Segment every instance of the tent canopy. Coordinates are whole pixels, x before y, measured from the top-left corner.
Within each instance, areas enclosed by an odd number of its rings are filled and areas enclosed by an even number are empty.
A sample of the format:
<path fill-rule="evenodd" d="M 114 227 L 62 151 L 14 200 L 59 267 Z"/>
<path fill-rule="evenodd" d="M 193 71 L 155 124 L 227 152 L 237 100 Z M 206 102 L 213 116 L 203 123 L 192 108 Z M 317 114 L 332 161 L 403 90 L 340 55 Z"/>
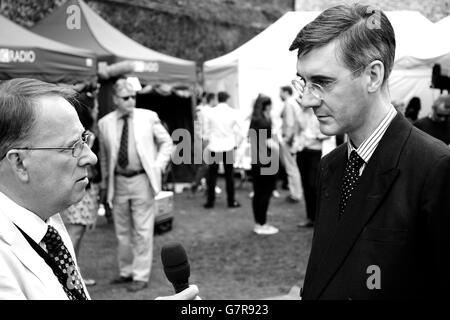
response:
<path fill-rule="evenodd" d="M 49 82 L 75 83 L 90 80 L 96 77 L 96 58 L 94 53 L 89 51 L 80 49 L 61 43 L 54 41 L 33 33 L 0 15 L 0 79 L 8 79 L 20 77 L 30 77 Z"/>
<path fill-rule="evenodd" d="M 131 68 L 132 72 L 141 79 L 150 82 L 181 83 L 196 81 L 196 62 L 177 58 L 163 54 L 145 47 L 128 37 L 113 27 L 97 14 L 82 0 L 69 0 L 35 25 L 32 30 L 37 33 L 52 39 L 94 51 L 100 61 L 111 63 L 130 61 L 128 65 L 121 63 L 127 70 Z"/>
<path fill-rule="evenodd" d="M 290 52 L 288 48 L 300 30 L 319 15 L 317 11 L 306 12 L 298 11 L 287 13 L 269 27 L 249 41 L 229 54 L 204 62 L 205 84 L 206 90 L 215 92 L 225 90 L 231 94 L 231 104 L 242 111 L 243 116 L 248 116 L 251 111 L 253 101 L 260 92 L 269 95 L 274 103 L 274 114 L 280 110 L 279 87 L 289 84 L 296 74 L 296 51 Z M 446 57 L 450 57 L 450 46 L 441 39 L 445 39 L 443 31 L 438 31 L 436 26 L 419 12 L 413 11 L 389 11 L 385 13 L 393 26 L 396 37 L 396 52 L 394 69 L 389 80 L 390 91 L 392 99 L 406 103 L 414 96 L 421 98 L 422 104 L 421 116 L 426 115 L 430 110 L 431 103 L 439 96 L 439 90 L 430 89 L 432 67 L 434 63 L 446 61 Z"/>

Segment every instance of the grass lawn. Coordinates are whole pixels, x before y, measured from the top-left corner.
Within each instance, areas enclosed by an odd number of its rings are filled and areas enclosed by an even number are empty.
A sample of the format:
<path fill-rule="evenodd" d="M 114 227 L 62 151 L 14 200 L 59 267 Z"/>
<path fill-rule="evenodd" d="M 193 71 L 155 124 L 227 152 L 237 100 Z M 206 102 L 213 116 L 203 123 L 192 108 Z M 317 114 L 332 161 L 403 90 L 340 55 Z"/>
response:
<path fill-rule="evenodd" d="M 175 195 L 173 230 L 154 237 L 154 249 L 151 276 L 148 288 L 136 293 L 129 293 L 124 285 L 109 285 L 110 280 L 118 274 L 116 258 L 116 241 L 113 225 L 107 223 L 105 217 L 99 217 L 96 228 L 87 232 L 83 240 L 81 251 L 78 259 L 83 276 L 96 279 L 98 285 L 88 288 L 92 299 L 153 299 L 158 296 L 173 294 L 172 284 L 166 279 L 162 267 L 160 256 L 161 249 L 164 244 L 174 241 L 182 243 L 187 252 L 191 268 L 190 282 L 199 286 L 201 298 L 222 300 L 231 299 L 261 299 L 286 294 L 295 285 L 300 286 L 303 280 L 312 240 L 312 229 L 300 229 L 295 225 L 305 217 L 304 203 L 292 204 L 285 202 L 286 191 L 280 191 L 281 197 L 277 199 L 273 198 L 269 208 L 269 222 L 281 230 L 278 234 L 270 236 L 255 235 L 252 230 L 254 224 L 250 200 L 248 194 L 251 190 L 251 183 L 247 182 L 245 186 L 236 190 L 236 198 L 242 204 L 242 208 L 230 209 L 226 208 L 226 196 L 222 178 L 218 180 L 223 192 L 217 197 L 215 209 L 204 209 L 202 206 L 205 200 L 200 192 L 193 198 L 188 191 Z"/>

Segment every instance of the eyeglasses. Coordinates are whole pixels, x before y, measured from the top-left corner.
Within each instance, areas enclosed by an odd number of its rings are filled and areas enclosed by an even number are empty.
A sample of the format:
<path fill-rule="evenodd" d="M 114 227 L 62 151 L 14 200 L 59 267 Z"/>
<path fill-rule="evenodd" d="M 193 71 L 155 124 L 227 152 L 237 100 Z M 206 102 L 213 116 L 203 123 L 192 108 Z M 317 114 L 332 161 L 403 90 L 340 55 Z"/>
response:
<path fill-rule="evenodd" d="M 125 97 L 117 96 L 120 98 L 124 100 L 125 101 L 129 101 L 127 100 L 131 99 L 135 100 L 136 98 L 136 96 L 135 95 L 132 95 L 128 96 L 123 96 Z"/>
<path fill-rule="evenodd" d="M 291 82 L 293 86 L 301 96 L 309 92 L 312 95 L 316 98 L 320 100 L 324 100 L 324 96 L 329 88 L 343 78 L 350 76 L 362 70 L 365 66 L 357 69 L 348 74 L 341 78 L 333 81 L 322 86 L 322 85 L 315 83 L 308 83 L 300 76 L 296 76 Z"/>
<path fill-rule="evenodd" d="M 86 144 L 89 146 L 91 143 L 92 138 L 92 134 L 86 131 L 85 130 L 82 134 L 80 139 L 74 143 L 72 147 L 19 147 L 13 148 L 11 149 L 24 150 L 72 150 L 72 155 L 74 158 L 78 158 L 81 154 Z"/>

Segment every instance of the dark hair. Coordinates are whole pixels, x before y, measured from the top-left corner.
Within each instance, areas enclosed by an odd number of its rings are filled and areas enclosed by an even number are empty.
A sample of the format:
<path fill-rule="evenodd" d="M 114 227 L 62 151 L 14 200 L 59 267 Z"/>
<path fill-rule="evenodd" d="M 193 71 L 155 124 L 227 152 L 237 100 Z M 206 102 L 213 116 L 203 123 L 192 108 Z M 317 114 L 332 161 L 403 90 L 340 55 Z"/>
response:
<path fill-rule="evenodd" d="M 215 100 L 215 93 L 207 93 L 206 95 L 206 99 L 207 103 L 210 103 L 214 98 Z"/>
<path fill-rule="evenodd" d="M 417 120 L 419 111 L 421 110 L 421 102 L 420 98 L 416 97 L 413 97 L 409 102 L 405 110 L 405 116 L 406 118 L 410 118 L 413 121 Z"/>
<path fill-rule="evenodd" d="M 294 94 L 293 93 L 292 87 L 290 86 L 282 86 L 281 89 L 281 91 L 286 92 L 290 95 Z"/>
<path fill-rule="evenodd" d="M 218 101 L 219 103 L 226 102 L 230 96 L 229 95 L 227 92 L 223 91 L 219 92 L 218 93 Z"/>
<path fill-rule="evenodd" d="M 73 104 L 76 99 L 76 91 L 69 86 L 52 84 L 34 79 L 22 78 L 18 78 L 0 83 L 0 159 L 3 159 L 8 150 L 19 144 L 23 143 L 32 135 L 37 116 L 36 110 L 38 105 L 36 103 L 37 99 L 46 96 L 58 96 L 64 98 Z"/>
<path fill-rule="evenodd" d="M 92 115 L 92 111 L 95 107 L 95 97 L 90 96 L 85 92 L 84 92 L 80 94 L 79 93 L 77 101 L 74 106 L 77 112 L 77 114 L 84 128 L 92 131 L 92 129 L 94 125 L 94 118 Z"/>
<path fill-rule="evenodd" d="M 269 105 L 273 105 L 270 97 L 260 93 L 254 103 L 253 108 L 251 119 L 252 122 L 256 122 L 262 120 L 266 119 L 265 118 L 263 113 Z"/>
<path fill-rule="evenodd" d="M 305 26 L 298 34 L 289 49 L 292 50 L 298 49 L 298 57 L 307 54 L 312 50 L 326 45 L 336 39 L 337 41 L 337 53 L 347 68 L 354 71 L 364 67 L 375 60 L 380 60 L 383 64 L 385 69 L 383 83 L 387 80 L 392 70 L 394 61 L 396 44 L 394 31 L 392 26 L 385 14 L 381 11 L 367 5 L 355 4 L 351 5 L 339 5 L 328 9 L 322 12 L 316 19 Z"/>

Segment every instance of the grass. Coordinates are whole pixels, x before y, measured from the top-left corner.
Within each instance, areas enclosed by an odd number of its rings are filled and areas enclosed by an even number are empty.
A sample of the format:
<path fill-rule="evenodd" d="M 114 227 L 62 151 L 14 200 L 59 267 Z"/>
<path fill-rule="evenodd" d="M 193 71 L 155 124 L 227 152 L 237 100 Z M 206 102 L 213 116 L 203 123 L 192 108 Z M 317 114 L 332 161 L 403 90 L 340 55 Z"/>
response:
<path fill-rule="evenodd" d="M 312 240 L 312 229 L 300 229 L 295 226 L 304 218 L 304 203 L 292 204 L 285 202 L 286 191 L 281 191 L 281 197 L 277 199 L 273 198 L 269 209 L 269 222 L 281 230 L 278 234 L 270 236 L 260 236 L 253 233 L 252 229 L 254 224 L 250 200 L 247 195 L 251 190 L 251 183 L 247 183 L 244 187 L 238 189 L 235 196 L 242 203 L 242 208 L 230 209 L 226 208 L 226 196 L 223 192 L 218 198 L 214 209 L 206 209 L 202 207 L 204 200 L 203 195 L 199 193 L 193 198 L 188 191 L 174 195 L 174 216 L 173 229 L 161 235 L 155 235 L 152 270 L 148 289 L 135 293 L 127 292 L 125 285 L 110 285 L 109 281 L 118 275 L 116 256 L 116 241 L 113 225 L 108 223 L 104 217 L 99 217 L 96 228 L 86 233 L 78 260 L 84 277 L 96 279 L 98 285 L 88 288 L 92 299 L 110 300 L 123 299 L 153 299 L 158 296 L 173 294 L 172 284 L 166 279 L 163 271 L 160 256 L 161 249 L 164 244 L 174 241 L 182 243 L 187 252 L 191 268 L 190 282 L 199 286 L 201 298 L 222 300 L 233 299 L 239 300 L 268 298 L 286 294 L 295 285 L 300 286 L 303 280 Z M 224 190 L 223 180 L 219 180 L 219 185 Z"/>

